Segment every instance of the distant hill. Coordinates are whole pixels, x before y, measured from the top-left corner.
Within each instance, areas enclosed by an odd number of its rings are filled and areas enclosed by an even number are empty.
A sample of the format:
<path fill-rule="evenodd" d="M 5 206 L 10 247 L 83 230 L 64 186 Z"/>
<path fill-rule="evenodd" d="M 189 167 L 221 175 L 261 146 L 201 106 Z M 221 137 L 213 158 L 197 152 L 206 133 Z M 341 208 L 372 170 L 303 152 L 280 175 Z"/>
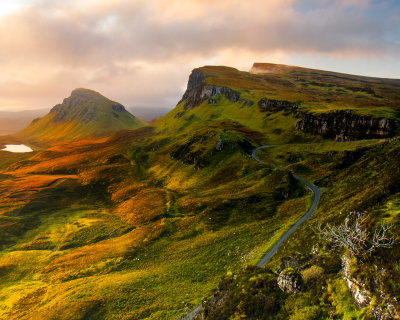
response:
<path fill-rule="evenodd" d="M 1 110 L 0 113 L 0 118 L 18 119 L 19 118 L 35 118 L 43 116 L 49 112 L 50 108 L 43 108 L 41 109 L 24 110 L 16 111 L 11 111 Z"/>
<path fill-rule="evenodd" d="M 135 129 L 146 125 L 146 122 L 134 116 L 126 110 L 124 106 L 103 96 L 99 93 L 88 89 L 84 89 L 80 88 L 72 91 L 71 96 L 65 99 L 62 103 L 55 106 L 51 110 L 46 116 L 33 120 L 29 126 L 16 134 L 16 136 L 33 141 L 75 140 L 89 137 L 93 138 L 105 136 L 117 131 L 125 129 Z"/>
<path fill-rule="evenodd" d="M 127 110 L 136 116 L 146 121 L 150 121 L 163 116 L 172 110 L 164 107 L 144 106 L 133 106 L 131 107 L 127 107 Z"/>
<path fill-rule="evenodd" d="M 49 111 L 46 109 L 37 109 L 35 110 L 11 111 L 0 111 L 0 135 L 6 135 L 13 134 L 23 129 L 30 124 L 31 121 L 36 118 L 44 115 Z"/>
<path fill-rule="evenodd" d="M 387 84 L 396 85 L 400 85 L 400 79 L 382 78 L 349 74 L 322 70 L 289 65 L 269 63 L 259 63 L 255 62 L 249 72 L 251 74 L 267 74 L 271 73 L 276 74 L 290 74 L 294 75 L 296 73 L 300 75 L 305 74 L 316 77 L 325 77 L 324 81 L 329 78 L 326 77 L 348 80 L 359 81 L 363 83 Z"/>

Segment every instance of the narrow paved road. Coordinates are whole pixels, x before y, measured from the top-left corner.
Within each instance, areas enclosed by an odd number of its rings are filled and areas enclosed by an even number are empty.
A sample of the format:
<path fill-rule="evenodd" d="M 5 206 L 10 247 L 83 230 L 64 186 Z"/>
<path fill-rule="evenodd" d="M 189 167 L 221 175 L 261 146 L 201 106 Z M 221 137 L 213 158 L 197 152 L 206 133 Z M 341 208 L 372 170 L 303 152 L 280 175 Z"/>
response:
<path fill-rule="evenodd" d="M 307 181 L 293 174 L 293 177 L 299 181 L 307 187 L 312 191 L 314 195 L 312 204 L 308 211 L 292 226 L 290 228 L 272 247 L 262 258 L 257 264 L 258 267 L 263 267 L 271 258 L 276 252 L 279 248 L 302 223 L 308 219 L 316 209 L 318 205 L 320 196 L 322 190 L 313 185 Z M 190 320 L 197 316 L 201 310 L 202 302 L 193 310 L 188 314 L 182 317 L 181 316 L 181 320 Z M 272 147 L 271 145 L 263 145 L 253 150 L 252 155 L 253 158 L 260 163 L 267 164 L 257 157 L 257 152 L 262 149 Z M 284 169 L 274 165 L 276 169 L 283 171 Z"/>
<path fill-rule="evenodd" d="M 263 267 L 271 258 L 275 254 L 278 249 L 301 224 L 309 218 L 316 209 L 318 205 L 321 192 L 321 190 L 307 181 L 293 174 L 293 177 L 299 181 L 307 187 L 312 191 L 314 195 L 313 202 L 307 213 L 302 216 L 272 247 L 263 257 L 257 264 L 258 267 Z M 259 159 L 256 154 L 260 149 L 272 147 L 269 145 L 264 145 L 253 150 L 252 155 L 255 160 L 261 163 L 266 163 Z M 281 168 L 276 166 L 274 167 L 280 170 L 285 170 Z"/>

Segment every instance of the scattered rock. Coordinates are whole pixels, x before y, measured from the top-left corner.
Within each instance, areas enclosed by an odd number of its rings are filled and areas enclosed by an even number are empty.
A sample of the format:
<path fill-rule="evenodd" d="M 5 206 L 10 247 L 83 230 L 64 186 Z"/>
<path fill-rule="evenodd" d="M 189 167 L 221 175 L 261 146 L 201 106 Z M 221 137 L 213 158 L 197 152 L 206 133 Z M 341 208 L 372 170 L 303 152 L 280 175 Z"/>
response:
<path fill-rule="evenodd" d="M 241 107 L 249 107 L 253 105 L 254 103 L 254 101 L 246 99 L 240 101 L 242 101 L 242 103 Z"/>
<path fill-rule="evenodd" d="M 314 245 L 311 250 L 311 254 L 314 255 L 318 255 L 320 250 L 319 247 Z"/>
<path fill-rule="evenodd" d="M 385 320 L 400 319 L 399 315 L 396 310 L 394 306 L 392 304 L 388 304 L 386 305 L 387 309 L 387 312 L 384 311 L 380 305 L 373 306 L 371 307 L 371 311 L 376 320 Z"/>
<path fill-rule="evenodd" d="M 112 110 L 117 111 L 115 112 L 120 112 L 125 111 L 125 109 L 123 105 L 119 104 L 113 104 L 112 106 Z"/>
<path fill-rule="evenodd" d="M 258 105 L 260 109 L 261 112 L 271 112 L 288 111 L 292 111 L 297 109 L 299 105 L 286 101 L 273 100 L 271 99 L 264 98 L 259 101 Z"/>
<path fill-rule="evenodd" d="M 219 140 L 216 145 L 215 148 L 215 150 L 220 151 L 224 148 L 224 142 L 221 140 Z"/>
<path fill-rule="evenodd" d="M 173 117 L 179 119 L 180 118 L 185 114 L 184 110 L 183 112 L 179 112 Z"/>

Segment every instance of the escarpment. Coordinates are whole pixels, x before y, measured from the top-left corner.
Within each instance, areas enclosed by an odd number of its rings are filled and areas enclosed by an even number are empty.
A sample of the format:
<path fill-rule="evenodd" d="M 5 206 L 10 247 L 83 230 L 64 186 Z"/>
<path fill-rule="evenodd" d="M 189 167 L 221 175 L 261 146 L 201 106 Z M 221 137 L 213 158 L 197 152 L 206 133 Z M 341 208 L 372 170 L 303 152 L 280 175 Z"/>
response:
<path fill-rule="evenodd" d="M 303 111 L 298 111 L 298 105 L 292 102 L 281 100 L 276 100 L 265 98 L 261 98 L 258 103 L 259 110 L 266 113 L 285 112 L 293 113 L 301 119 L 294 127 L 298 130 L 316 135 L 320 135 L 326 138 L 333 139 L 338 142 L 368 139 L 390 138 L 396 134 L 396 129 L 400 126 L 399 121 L 394 119 L 380 118 L 375 118 L 372 116 L 365 116 L 356 114 L 351 110 L 339 110 L 327 113 L 315 114 Z"/>
<path fill-rule="evenodd" d="M 358 115 L 350 111 L 336 111 L 328 113 L 316 114 L 301 112 L 297 113 L 303 119 L 296 124 L 296 129 L 309 133 L 321 135 L 326 138 L 331 138 L 338 142 L 347 141 L 366 139 L 370 139 L 389 138 L 394 136 L 396 130 L 399 126 L 399 122 L 395 119 L 375 118 L 371 116 L 364 116 Z"/>

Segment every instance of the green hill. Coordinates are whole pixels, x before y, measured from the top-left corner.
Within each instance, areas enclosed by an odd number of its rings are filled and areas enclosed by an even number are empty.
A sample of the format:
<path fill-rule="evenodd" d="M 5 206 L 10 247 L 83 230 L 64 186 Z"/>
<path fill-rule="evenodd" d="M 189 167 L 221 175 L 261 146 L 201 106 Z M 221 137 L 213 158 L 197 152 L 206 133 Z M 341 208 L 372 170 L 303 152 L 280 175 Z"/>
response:
<path fill-rule="evenodd" d="M 259 74 L 239 71 L 233 68 L 207 66 L 193 70 L 189 79 L 188 88 L 179 104 L 155 125 L 162 130 L 189 132 L 195 127 L 200 127 L 219 119 L 230 119 L 235 120 L 248 127 L 264 134 L 264 141 L 270 143 L 298 142 L 330 138 L 342 141 L 368 138 L 393 137 L 398 131 L 400 115 L 400 80 L 371 78 L 303 68 L 270 64 L 270 72 Z"/>
<path fill-rule="evenodd" d="M 51 109 L 50 113 L 43 117 L 34 120 L 28 127 L 16 134 L 16 136 L 32 141 L 56 141 L 61 140 L 65 141 L 70 140 L 76 140 L 84 138 L 94 138 L 103 137 L 119 130 L 128 129 L 135 129 L 147 124 L 131 114 L 120 104 L 110 100 L 103 96 L 99 93 L 88 89 L 77 89 L 71 92 L 71 96 L 65 99 L 62 103 L 57 105 Z"/>
<path fill-rule="evenodd" d="M 388 235 L 397 237 L 400 232 L 400 177 L 399 106 L 400 86 L 398 80 L 378 79 L 279 65 L 263 65 L 249 73 L 226 67 L 204 67 L 195 69 L 189 77 L 187 89 L 175 109 L 150 126 L 116 132 L 105 138 L 65 142 L 44 150 L 20 156 L 0 151 L 0 319 L 178 319 L 207 299 L 200 316 L 206 319 L 383 319 L 388 312 L 400 312 L 400 250 L 398 245 L 381 248 L 369 254 L 352 256 L 348 249 L 334 246 L 318 236 L 318 226 L 341 225 L 353 217 L 353 212 L 364 212 L 367 218 L 361 226 L 372 232 L 386 223 L 392 224 Z M 293 174 L 301 177 L 323 190 L 317 209 L 290 237 L 262 269 L 255 266 L 268 250 L 306 213 L 312 202 L 312 194 Z M 295 278 L 301 284 L 297 293 L 283 292 L 278 285 L 278 278 L 289 286 Z M 264 163 L 254 161 L 251 150 L 262 145 L 270 145 L 256 154 Z M 354 303 L 354 293 L 367 298 L 358 306 Z M 65 117 L 56 109 L 51 118 Z M 87 119 L 78 112 L 67 116 Z"/>

